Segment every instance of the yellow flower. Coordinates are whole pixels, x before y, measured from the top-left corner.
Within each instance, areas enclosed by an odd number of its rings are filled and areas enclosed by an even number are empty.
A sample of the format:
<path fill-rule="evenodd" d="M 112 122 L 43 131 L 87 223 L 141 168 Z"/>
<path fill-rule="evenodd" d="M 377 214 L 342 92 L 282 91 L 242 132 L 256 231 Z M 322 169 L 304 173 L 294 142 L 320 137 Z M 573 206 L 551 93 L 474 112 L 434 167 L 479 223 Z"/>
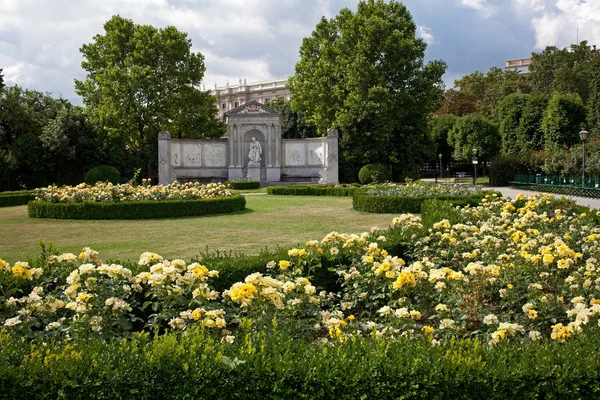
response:
<path fill-rule="evenodd" d="M 191 312 L 192 319 L 196 321 L 200 319 L 202 314 L 202 310 L 200 309 L 196 309 Z"/>
<path fill-rule="evenodd" d="M 531 319 L 536 319 L 538 316 L 538 314 L 536 310 L 530 309 L 528 312 L 528 317 Z"/>
<path fill-rule="evenodd" d="M 306 251 L 305 249 L 301 249 L 298 251 L 298 255 L 301 256 L 302 256 L 306 255 Z"/>
<path fill-rule="evenodd" d="M 543 259 L 543 264 L 546 265 L 552 264 L 553 260 L 554 262 L 554 257 L 550 254 L 544 254 Z"/>
<path fill-rule="evenodd" d="M 12 268 L 12 274 L 16 277 L 22 277 L 27 279 L 31 277 L 31 273 L 26 263 L 17 262 Z"/>
<path fill-rule="evenodd" d="M 253 299 L 258 289 L 252 284 L 244 283 L 243 284 L 238 282 L 232 286 L 231 291 L 230 289 L 229 295 L 232 301 L 244 303 L 248 302 Z"/>
<path fill-rule="evenodd" d="M 394 290 L 398 290 L 405 286 L 410 287 L 415 287 L 416 285 L 416 281 L 414 273 L 409 271 L 401 271 L 396 280 L 392 285 Z"/>
<path fill-rule="evenodd" d="M 346 318 L 350 321 L 353 321 L 355 319 L 354 315 L 350 315 Z"/>
<path fill-rule="evenodd" d="M 507 288 L 510 289 L 512 289 L 514 286 L 513 285 L 509 283 L 508 285 L 507 283 Z"/>
<path fill-rule="evenodd" d="M 291 264 L 290 263 L 290 262 L 286 260 L 283 260 L 279 261 L 279 266 L 281 270 L 285 270 L 289 268 Z"/>
<path fill-rule="evenodd" d="M 431 327 L 433 326 L 425 325 L 427 326 L 423 326 L 422 331 L 423 329 L 424 334 L 429 335 L 429 334 L 433 334 L 435 332 L 435 328 Z"/>

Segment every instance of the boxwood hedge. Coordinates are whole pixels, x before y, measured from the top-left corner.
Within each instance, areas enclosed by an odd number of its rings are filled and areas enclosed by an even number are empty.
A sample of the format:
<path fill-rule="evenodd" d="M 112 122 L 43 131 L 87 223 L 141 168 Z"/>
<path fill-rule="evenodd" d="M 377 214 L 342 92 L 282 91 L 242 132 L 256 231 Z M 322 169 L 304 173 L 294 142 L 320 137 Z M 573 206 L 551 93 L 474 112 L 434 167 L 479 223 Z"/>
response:
<path fill-rule="evenodd" d="M 356 192 L 353 197 L 353 208 L 358 211 L 377 213 L 420 213 L 422 204 L 427 200 L 434 198 L 430 196 L 377 196 L 369 195 L 363 192 Z M 468 205 L 473 206 L 478 205 L 486 194 L 497 193 L 492 191 L 486 191 L 470 196 L 436 196 L 435 199 L 448 201 L 455 206 L 464 206 Z"/>
<path fill-rule="evenodd" d="M 247 201 L 240 195 L 234 196 L 195 200 L 146 201 L 134 202 L 106 203 L 97 202 L 75 203 L 53 203 L 33 201 L 28 204 L 28 216 L 34 218 L 81 219 L 143 219 L 166 218 L 196 216 L 226 213 L 243 210 Z"/>
<path fill-rule="evenodd" d="M 260 189 L 260 181 L 231 181 L 227 183 L 231 189 L 240 190 Z"/>
<path fill-rule="evenodd" d="M 340 196 L 338 197 L 352 196 L 356 190 L 361 187 L 347 186 L 342 187 L 340 186 L 319 186 L 297 185 L 293 185 L 291 186 L 269 186 L 267 189 L 267 193 L 273 195 L 284 195 L 307 196 Z"/>
<path fill-rule="evenodd" d="M 24 205 L 30 201 L 35 199 L 34 191 L 30 190 L 25 190 L 21 191 L 14 191 L 0 192 L 0 207 L 6 207 Z"/>

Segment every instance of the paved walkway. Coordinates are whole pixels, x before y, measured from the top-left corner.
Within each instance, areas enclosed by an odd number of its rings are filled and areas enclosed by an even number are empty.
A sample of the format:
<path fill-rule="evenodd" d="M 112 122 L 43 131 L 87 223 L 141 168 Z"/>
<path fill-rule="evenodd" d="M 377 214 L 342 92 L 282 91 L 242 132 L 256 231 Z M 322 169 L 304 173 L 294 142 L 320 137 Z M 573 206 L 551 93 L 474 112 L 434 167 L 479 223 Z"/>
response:
<path fill-rule="evenodd" d="M 484 187 L 484 189 L 488 189 L 497 191 L 501 193 L 505 197 L 515 198 L 520 192 L 527 195 L 536 194 L 549 194 L 546 192 L 540 192 L 524 190 L 520 190 L 515 188 L 509 187 Z M 600 209 L 600 199 L 584 197 L 564 195 L 560 194 L 555 194 L 556 197 L 565 197 L 574 200 L 577 204 L 588 207 L 596 209 Z M 430 183 L 434 183 L 436 181 L 433 179 L 424 179 L 422 180 Z"/>

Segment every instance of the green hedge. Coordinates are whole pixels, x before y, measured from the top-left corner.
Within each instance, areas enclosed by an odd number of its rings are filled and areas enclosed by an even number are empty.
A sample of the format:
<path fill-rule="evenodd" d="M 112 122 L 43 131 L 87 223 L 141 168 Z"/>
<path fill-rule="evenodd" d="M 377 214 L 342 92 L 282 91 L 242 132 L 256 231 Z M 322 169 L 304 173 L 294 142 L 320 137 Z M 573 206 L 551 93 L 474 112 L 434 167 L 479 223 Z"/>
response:
<path fill-rule="evenodd" d="M 360 169 L 359 174 L 359 181 L 363 184 L 381 183 L 387 181 L 392 181 L 392 175 L 388 167 L 381 164 L 367 164 Z"/>
<path fill-rule="evenodd" d="M 34 191 L 30 190 L 24 190 L 22 191 L 14 191 L 0 192 L 0 207 L 8 207 L 13 206 L 26 205 L 30 201 L 35 199 Z"/>
<path fill-rule="evenodd" d="M 140 335 L 130 340 L 104 342 L 96 338 L 64 345 L 49 343 L 42 348 L 34 347 L 21 339 L 2 335 L 0 358 L 0 398 L 9 399 L 217 399 L 500 399 L 596 399 L 600 390 L 600 335 L 596 327 L 592 335 L 579 337 L 566 343 L 500 344 L 495 346 L 464 340 L 446 341 L 435 347 L 423 340 L 376 338 L 354 338 L 344 343 L 327 344 L 296 341 L 279 332 L 251 333 L 237 332 L 233 344 L 220 343 L 211 335 L 198 329 L 160 335 Z"/>
<path fill-rule="evenodd" d="M 238 190 L 260 189 L 260 181 L 231 181 L 227 183 L 231 189 Z"/>
<path fill-rule="evenodd" d="M 377 213 L 421 213 L 422 203 L 433 198 L 429 196 L 374 196 L 358 192 L 353 196 L 353 208 L 358 211 Z M 440 200 L 445 200 L 450 201 L 453 205 L 462 206 L 468 205 L 473 206 L 478 205 L 483 197 L 490 192 L 481 192 L 483 193 L 467 197 L 463 196 L 436 196 L 435 199 Z"/>
<path fill-rule="evenodd" d="M 87 184 L 92 186 L 99 182 L 109 182 L 113 184 L 119 184 L 121 177 L 120 172 L 115 168 L 111 166 L 107 165 L 101 165 L 95 167 L 91 169 L 85 174 L 84 181 Z"/>
<path fill-rule="evenodd" d="M 89 202 L 85 203 L 53 203 L 33 201 L 29 203 L 28 210 L 29 217 L 36 218 L 80 219 L 143 219 L 166 218 L 193 216 L 227 213 L 245 209 L 246 199 L 240 195 L 235 196 L 200 200 L 147 201 L 112 203 Z"/>
<path fill-rule="evenodd" d="M 307 196 L 340 196 L 338 197 L 352 196 L 356 190 L 361 187 L 345 186 L 346 187 L 337 186 L 317 186 L 293 185 L 291 186 L 271 186 L 267 187 L 267 193 L 273 195 L 284 195 Z"/>

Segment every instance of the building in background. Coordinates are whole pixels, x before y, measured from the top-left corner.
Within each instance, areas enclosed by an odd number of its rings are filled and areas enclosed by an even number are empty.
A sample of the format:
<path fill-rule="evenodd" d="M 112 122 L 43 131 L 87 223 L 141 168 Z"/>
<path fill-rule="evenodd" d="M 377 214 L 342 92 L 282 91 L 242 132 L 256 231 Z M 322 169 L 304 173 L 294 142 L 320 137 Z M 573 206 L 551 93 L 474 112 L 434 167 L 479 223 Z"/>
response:
<path fill-rule="evenodd" d="M 211 93 L 217 97 L 217 106 L 219 110 L 219 117 L 224 119 L 224 113 L 251 101 L 257 101 L 264 104 L 264 103 L 279 97 L 290 100 L 290 90 L 286 87 L 288 79 L 286 78 L 247 84 L 245 79 L 240 79 L 238 85 L 230 85 L 229 81 L 225 87 L 216 87 Z"/>
<path fill-rule="evenodd" d="M 528 74 L 529 72 L 529 66 L 530 66 L 532 62 L 532 58 L 520 58 L 522 59 L 507 60 L 505 65 L 505 69 L 510 70 L 515 70 L 520 74 Z"/>

